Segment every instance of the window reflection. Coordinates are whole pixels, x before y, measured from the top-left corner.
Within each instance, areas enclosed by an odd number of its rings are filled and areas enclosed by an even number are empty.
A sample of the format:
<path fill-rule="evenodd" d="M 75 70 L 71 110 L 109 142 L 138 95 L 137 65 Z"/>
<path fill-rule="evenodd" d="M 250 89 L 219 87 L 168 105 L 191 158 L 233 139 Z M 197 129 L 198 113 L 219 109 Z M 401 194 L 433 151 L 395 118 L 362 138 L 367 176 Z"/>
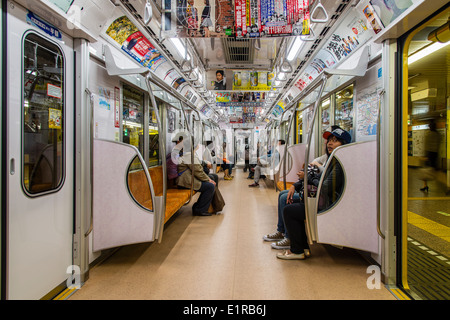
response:
<path fill-rule="evenodd" d="M 321 188 L 319 197 L 318 210 L 319 213 L 329 210 L 335 205 L 336 205 L 343 193 L 345 184 L 345 176 L 342 167 L 340 163 L 336 158 L 332 158 L 330 163 L 325 174 Z"/>
<path fill-rule="evenodd" d="M 353 107 L 353 84 L 340 91 L 335 94 L 335 120 L 334 124 L 339 126 L 350 133 L 352 137 L 354 137 L 353 130 L 353 120 L 354 116 Z"/>
<path fill-rule="evenodd" d="M 64 60 L 63 55 L 59 47 L 35 34 L 31 33 L 25 37 L 23 45 L 23 132 L 23 155 L 22 159 L 23 185 L 28 194 L 36 194 L 57 189 L 63 180 L 64 132 Z"/>
<path fill-rule="evenodd" d="M 139 149 L 140 153 L 144 154 L 143 125 L 144 116 L 143 112 L 144 100 L 144 94 L 140 91 L 128 85 L 124 85 L 123 88 L 123 142 L 134 146 Z"/>

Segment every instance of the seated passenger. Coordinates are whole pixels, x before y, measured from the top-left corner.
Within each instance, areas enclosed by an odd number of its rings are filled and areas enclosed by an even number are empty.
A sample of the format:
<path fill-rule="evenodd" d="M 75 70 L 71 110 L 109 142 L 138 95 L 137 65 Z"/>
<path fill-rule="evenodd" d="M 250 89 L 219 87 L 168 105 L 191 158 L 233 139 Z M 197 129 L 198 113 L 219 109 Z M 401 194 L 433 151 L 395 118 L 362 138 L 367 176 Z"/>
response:
<path fill-rule="evenodd" d="M 288 233 L 285 227 L 283 217 L 283 213 L 284 207 L 288 204 L 295 202 L 299 202 L 300 198 L 299 194 L 296 190 L 299 186 L 304 180 L 304 171 L 300 170 L 297 174 L 299 181 L 295 184 L 291 186 L 289 190 L 284 190 L 280 191 L 278 199 L 278 217 L 277 228 L 275 232 L 270 234 L 265 235 L 263 238 L 266 241 L 276 241 L 271 246 L 275 249 L 290 249 L 290 242 L 289 238 Z M 313 160 L 310 165 L 318 167 L 321 173 L 329 156 L 328 149 L 326 154 Z"/>
<path fill-rule="evenodd" d="M 272 168 L 273 168 L 277 167 L 280 161 L 280 156 L 279 152 L 276 148 L 273 154 L 267 154 L 267 156 L 262 156 L 257 158 L 258 163 L 254 169 L 254 183 L 249 185 L 249 187 L 259 187 L 259 181 L 261 177 L 261 174 L 262 168 L 267 166 L 268 165 Z M 282 140 L 278 140 L 278 146 L 284 145 L 286 141 Z"/>
<path fill-rule="evenodd" d="M 190 168 L 192 167 L 194 179 L 194 190 L 201 193 L 196 203 L 192 207 L 193 216 L 211 216 L 211 213 L 207 213 L 214 195 L 215 187 L 215 183 L 204 171 L 200 161 L 194 152 L 194 162 L 191 166 L 191 152 L 184 152 L 182 157 L 179 158 L 179 162 L 177 167 L 178 171 L 177 185 L 182 188 L 191 189 L 192 173 Z"/>
<path fill-rule="evenodd" d="M 305 210 L 305 206 L 303 202 L 299 202 L 293 203 L 292 197 L 295 191 L 290 190 L 287 197 L 288 204 L 283 211 L 283 218 L 286 229 L 289 235 L 290 243 L 290 248 L 282 253 L 277 255 L 277 258 L 289 260 L 296 259 L 304 259 L 310 255 L 310 250 L 306 235 L 305 222 L 306 217 Z M 321 193 L 325 198 L 326 205 L 330 205 L 335 197 L 335 191 L 342 189 L 344 178 L 342 169 L 338 161 L 334 161 L 329 167 L 329 171 L 327 171 L 327 175 L 322 184 Z M 336 126 L 332 132 L 325 132 L 323 136 L 327 141 L 327 153 L 331 154 L 333 150 L 337 147 L 351 142 L 351 137 L 348 132 Z"/>
<path fill-rule="evenodd" d="M 211 173 L 212 163 L 208 161 L 202 160 L 201 163 L 204 171 L 216 184 L 217 187 L 218 185 L 218 175 L 214 173 Z"/>

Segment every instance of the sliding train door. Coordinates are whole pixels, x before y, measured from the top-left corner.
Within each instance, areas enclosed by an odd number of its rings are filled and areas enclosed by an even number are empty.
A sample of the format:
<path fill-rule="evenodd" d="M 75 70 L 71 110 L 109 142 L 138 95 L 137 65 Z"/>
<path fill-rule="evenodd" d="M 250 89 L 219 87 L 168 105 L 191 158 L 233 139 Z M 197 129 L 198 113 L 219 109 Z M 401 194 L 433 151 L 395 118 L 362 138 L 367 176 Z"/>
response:
<path fill-rule="evenodd" d="M 15 3 L 7 6 L 8 13 L 7 70 L 7 182 L 7 244 L 6 299 L 41 299 L 68 278 L 67 270 L 72 264 L 72 242 L 74 214 L 74 99 L 73 41 L 48 23 Z"/>
<path fill-rule="evenodd" d="M 401 55 L 403 75 L 402 80 L 402 114 L 400 115 L 402 132 L 402 162 L 398 168 L 402 168 L 402 178 L 401 213 L 399 223 L 401 230 L 399 257 L 401 276 L 400 284 L 414 299 L 446 300 L 450 299 L 450 147 L 450 59 L 450 34 L 449 29 L 450 7 L 446 8 L 413 30 L 401 41 L 403 48 Z"/>

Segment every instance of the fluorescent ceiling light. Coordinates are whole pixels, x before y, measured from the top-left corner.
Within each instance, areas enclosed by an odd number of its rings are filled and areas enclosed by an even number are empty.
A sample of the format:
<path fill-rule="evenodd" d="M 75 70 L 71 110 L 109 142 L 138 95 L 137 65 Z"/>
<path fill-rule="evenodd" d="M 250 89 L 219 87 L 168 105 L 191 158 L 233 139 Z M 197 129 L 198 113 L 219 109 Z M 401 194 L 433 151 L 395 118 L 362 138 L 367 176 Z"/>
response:
<path fill-rule="evenodd" d="M 292 61 L 297 55 L 300 49 L 303 45 L 304 41 L 301 40 L 300 37 L 296 37 L 292 45 L 286 58 L 288 61 Z"/>
<path fill-rule="evenodd" d="M 436 42 L 417 52 L 411 55 L 408 59 L 408 64 L 411 64 L 435 52 L 445 47 L 450 44 L 450 40 L 449 42 L 443 43 Z"/>
<path fill-rule="evenodd" d="M 190 60 L 190 56 L 191 55 L 187 54 L 187 58 L 186 55 L 186 48 L 184 44 L 183 44 L 179 38 L 169 38 L 170 40 L 173 44 L 179 53 L 184 59 L 186 56 L 186 60 Z"/>

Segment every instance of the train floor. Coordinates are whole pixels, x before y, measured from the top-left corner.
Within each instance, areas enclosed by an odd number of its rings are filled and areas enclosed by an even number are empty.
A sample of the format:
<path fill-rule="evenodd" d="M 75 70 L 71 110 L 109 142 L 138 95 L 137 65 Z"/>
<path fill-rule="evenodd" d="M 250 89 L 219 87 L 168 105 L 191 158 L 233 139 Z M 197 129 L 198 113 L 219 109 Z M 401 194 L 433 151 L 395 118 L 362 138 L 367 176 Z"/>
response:
<path fill-rule="evenodd" d="M 369 262 L 352 249 L 340 249 L 332 246 L 316 244 L 311 247 L 311 256 L 305 260 L 295 260 L 289 261 L 277 259 L 276 255 L 279 251 L 271 248 L 271 243 L 263 241 L 263 235 L 275 231 L 276 227 L 277 194 L 271 182 L 262 181 L 259 188 L 248 188 L 253 181 L 246 179 L 247 175 L 241 168 L 233 171 L 235 178 L 230 181 L 223 180 L 223 173 L 219 173 L 219 187 L 227 204 L 221 214 L 204 217 L 192 216 L 191 211 L 192 202 L 180 210 L 178 214 L 166 224 L 162 242 L 138 244 L 122 247 L 107 259 L 93 267 L 85 284 L 71 296 L 70 300 L 106 299 L 213 300 L 284 300 L 317 299 L 396 300 L 394 296 L 382 283 L 380 289 L 369 289 L 367 285 Z"/>

